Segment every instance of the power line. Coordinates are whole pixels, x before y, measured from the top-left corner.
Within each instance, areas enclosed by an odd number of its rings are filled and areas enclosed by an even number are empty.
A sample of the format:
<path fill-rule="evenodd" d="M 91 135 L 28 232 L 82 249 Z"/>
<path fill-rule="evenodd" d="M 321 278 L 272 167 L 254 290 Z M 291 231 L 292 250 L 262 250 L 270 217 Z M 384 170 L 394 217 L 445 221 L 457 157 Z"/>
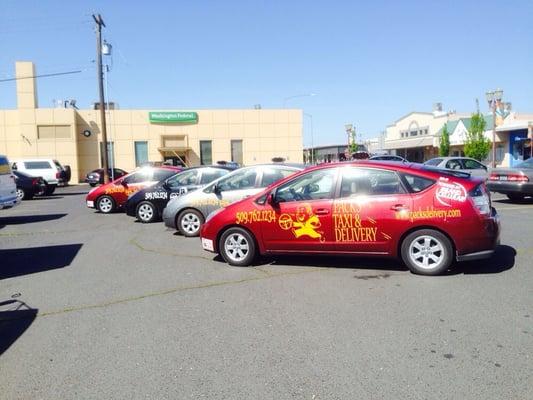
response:
<path fill-rule="evenodd" d="M 56 73 L 44 74 L 26 77 L 18 77 L 6 79 L 1 79 L 0 82 L 14 81 L 24 79 L 38 78 L 65 75 L 71 74 L 80 73 L 83 71 L 81 70 L 77 70 L 75 71 L 62 72 Z"/>

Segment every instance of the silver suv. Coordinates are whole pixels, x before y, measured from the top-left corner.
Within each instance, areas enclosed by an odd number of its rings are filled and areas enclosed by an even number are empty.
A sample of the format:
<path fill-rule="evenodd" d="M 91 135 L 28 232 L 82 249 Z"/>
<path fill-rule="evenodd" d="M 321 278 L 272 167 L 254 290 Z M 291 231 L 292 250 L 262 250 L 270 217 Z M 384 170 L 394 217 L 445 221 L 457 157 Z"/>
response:
<path fill-rule="evenodd" d="M 255 194 L 277 181 L 303 169 L 303 165 L 293 164 L 265 164 L 241 168 L 214 181 L 204 188 L 170 200 L 163 212 L 163 219 L 166 226 L 176 229 L 184 235 L 189 237 L 198 236 L 202 225 L 210 213 L 229 204 Z"/>
<path fill-rule="evenodd" d="M 16 188 L 15 179 L 12 173 L 8 160 L 6 156 L 0 155 L 0 209 L 12 207 L 20 203 L 20 199 L 17 197 L 17 193 Z"/>

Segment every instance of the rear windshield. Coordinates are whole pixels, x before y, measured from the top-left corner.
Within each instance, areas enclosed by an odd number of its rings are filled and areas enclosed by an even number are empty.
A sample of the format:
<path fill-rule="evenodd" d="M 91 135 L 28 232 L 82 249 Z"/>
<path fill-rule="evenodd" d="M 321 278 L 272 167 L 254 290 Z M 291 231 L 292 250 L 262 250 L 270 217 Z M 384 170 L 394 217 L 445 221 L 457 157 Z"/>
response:
<path fill-rule="evenodd" d="M 6 157 L 2 156 L 0 156 L 0 174 L 8 174 L 10 173 L 10 169 L 8 161 Z"/>
<path fill-rule="evenodd" d="M 421 169 L 424 170 L 436 173 L 443 175 L 452 176 L 460 178 L 468 178 L 472 175 L 471 174 L 467 172 L 456 170 L 450 170 L 446 169 L 438 168 L 425 164 L 421 166 Z"/>
<path fill-rule="evenodd" d="M 28 169 L 48 169 L 52 168 L 49 162 L 47 161 L 26 161 L 28 162 L 24 162 L 25 168 Z"/>
<path fill-rule="evenodd" d="M 430 165 L 435 166 L 441 163 L 442 161 L 442 159 L 438 158 L 433 159 L 429 160 L 424 163 L 426 165 Z"/>

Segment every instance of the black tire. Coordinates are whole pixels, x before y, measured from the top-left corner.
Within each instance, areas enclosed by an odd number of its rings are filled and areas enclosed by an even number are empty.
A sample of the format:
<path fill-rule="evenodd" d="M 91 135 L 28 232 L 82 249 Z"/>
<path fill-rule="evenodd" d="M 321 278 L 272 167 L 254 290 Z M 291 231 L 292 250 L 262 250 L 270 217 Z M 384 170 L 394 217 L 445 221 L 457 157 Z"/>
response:
<path fill-rule="evenodd" d="M 88 184 L 92 187 L 94 187 L 98 184 L 94 183 L 90 183 Z"/>
<path fill-rule="evenodd" d="M 228 264 L 235 266 L 251 266 L 257 255 L 257 248 L 255 240 L 247 230 L 237 227 L 231 227 L 225 231 L 221 236 L 218 245 L 219 253 Z"/>
<path fill-rule="evenodd" d="M 413 232 L 406 236 L 401 245 L 401 258 L 412 273 L 423 275 L 438 275 L 443 273 L 450 267 L 454 260 L 452 243 L 445 235 L 438 231 L 430 229 L 422 229 Z"/>
<path fill-rule="evenodd" d="M 520 202 L 524 200 L 525 196 L 526 195 L 514 193 L 509 193 L 505 195 L 507 196 L 509 200 L 516 202 Z"/>
<path fill-rule="evenodd" d="M 111 196 L 105 195 L 103 195 L 98 198 L 96 202 L 96 206 L 97 210 L 104 214 L 109 214 L 113 212 L 116 208 L 116 204 L 114 200 Z"/>
<path fill-rule="evenodd" d="M 150 223 L 156 221 L 158 218 L 158 212 L 154 204 L 149 201 L 143 201 L 138 204 L 136 211 L 136 216 L 139 221 L 143 223 Z"/>
<path fill-rule="evenodd" d="M 34 196 L 34 192 L 32 191 L 24 191 L 24 195 L 23 200 L 32 200 Z"/>
<path fill-rule="evenodd" d="M 49 196 L 53 194 L 57 186 L 58 185 L 48 185 L 47 183 L 45 190 L 43 194 L 45 196 Z"/>
<path fill-rule="evenodd" d="M 176 225 L 181 234 L 187 237 L 195 237 L 199 236 L 201 228 L 205 220 L 203 215 L 199 211 L 192 209 L 186 209 L 179 214 L 176 220 Z"/>

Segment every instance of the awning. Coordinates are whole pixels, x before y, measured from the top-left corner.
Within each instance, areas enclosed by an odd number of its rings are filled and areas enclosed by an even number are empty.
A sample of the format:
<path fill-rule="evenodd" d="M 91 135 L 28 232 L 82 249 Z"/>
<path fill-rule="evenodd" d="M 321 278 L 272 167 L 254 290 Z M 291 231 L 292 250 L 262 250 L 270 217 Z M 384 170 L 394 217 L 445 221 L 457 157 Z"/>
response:
<path fill-rule="evenodd" d="M 190 147 L 158 147 L 158 151 L 163 152 L 169 152 L 173 153 L 180 152 L 186 152 L 192 150 L 192 148 Z"/>
<path fill-rule="evenodd" d="M 382 149 L 389 150 L 402 149 L 424 147 L 429 146 L 433 146 L 433 141 L 434 137 L 432 135 L 428 137 L 417 137 L 385 141 Z"/>

